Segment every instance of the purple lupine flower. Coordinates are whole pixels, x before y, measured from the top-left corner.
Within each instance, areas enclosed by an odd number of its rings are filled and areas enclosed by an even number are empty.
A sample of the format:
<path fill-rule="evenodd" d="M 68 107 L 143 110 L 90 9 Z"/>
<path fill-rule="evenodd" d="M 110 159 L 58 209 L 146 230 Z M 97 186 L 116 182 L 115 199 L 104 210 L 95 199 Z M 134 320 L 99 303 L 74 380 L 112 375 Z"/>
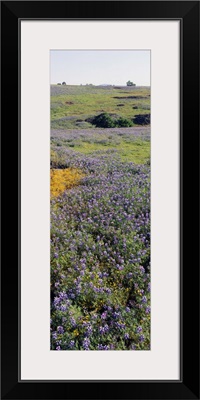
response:
<path fill-rule="evenodd" d="M 105 313 L 104 311 L 101 316 L 101 319 L 106 319 L 107 315 L 106 311 Z"/>
<path fill-rule="evenodd" d="M 147 301 L 147 300 L 146 296 L 143 296 L 141 301 L 143 302 L 141 303 L 146 303 Z"/>
<path fill-rule="evenodd" d="M 103 335 L 110 330 L 109 329 L 109 328 L 107 324 L 103 325 L 105 326 L 100 326 L 99 328 L 99 332 Z"/>
<path fill-rule="evenodd" d="M 123 330 L 124 329 L 126 325 L 123 323 L 121 323 L 117 321 L 116 323 L 116 327 L 121 330 Z"/>
<path fill-rule="evenodd" d="M 124 336 L 125 339 L 129 339 L 129 334 L 127 333 L 125 333 Z"/>
<path fill-rule="evenodd" d="M 57 338 L 57 332 L 53 332 L 52 335 L 52 337 L 55 341 Z"/>
<path fill-rule="evenodd" d="M 61 326 L 59 326 L 57 327 L 57 331 L 59 334 L 63 334 L 64 332 L 64 328 Z"/>
<path fill-rule="evenodd" d="M 66 305 L 61 305 L 60 308 L 61 311 L 66 311 L 67 308 Z"/>
<path fill-rule="evenodd" d="M 69 347 L 72 348 L 74 347 L 75 343 L 74 339 L 73 341 L 72 339 L 69 343 Z"/>
<path fill-rule="evenodd" d="M 70 319 L 71 325 L 74 327 L 78 326 L 77 325 L 76 321 L 73 317 L 71 318 Z"/>
<path fill-rule="evenodd" d="M 87 331 L 88 335 L 91 335 L 93 331 L 93 329 L 91 325 L 88 325 L 87 327 Z"/>
<path fill-rule="evenodd" d="M 83 342 L 83 346 L 84 350 L 89 350 L 90 343 L 90 339 L 86 337 L 87 338 L 84 338 Z"/>
<path fill-rule="evenodd" d="M 109 350 L 109 346 L 101 344 L 98 344 L 98 350 Z"/>

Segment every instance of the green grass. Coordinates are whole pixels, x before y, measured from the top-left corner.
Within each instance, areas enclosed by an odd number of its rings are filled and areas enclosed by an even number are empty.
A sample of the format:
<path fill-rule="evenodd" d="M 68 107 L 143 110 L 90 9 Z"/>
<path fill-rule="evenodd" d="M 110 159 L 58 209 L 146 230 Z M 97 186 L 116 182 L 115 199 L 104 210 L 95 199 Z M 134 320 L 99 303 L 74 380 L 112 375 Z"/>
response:
<path fill-rule="evenodd" d="M 85 154 L 91 154 L 97 151 L 116 150 L 117 150 L 117 152 L 120 156 L 122 161 L 129 161 L 133 162 L 137 164 L 142 164 L 146 162 L 150 157 L 150 142 L 148 141 L 141 141 L 139 140 L 128 144 L 123 142 L 118 145 L 114 146 L 112 144 L 108 144 L 104 145 L 95 143 L 85 143 L 83 142 L 78 145 L 73 147 L 74 150 Z"/>
<path fill-rule="evenodd" d="M 117 143 L 113 143 L 108 141 L 103 144 L 101 142 L 97 142 L 93 143 L 82 140 L 75 140 L 69 143 L 65 142 L 63 146 L 71 148 L 73 151 L 85 154 L 91 155 L 97 152 L 105 153 L 108 150 L 115 150 L 120 157 L 123 162 L 129 161 L 133 162 L 137 164 L 142 164 L 148 161 L 150 157 L 150 140 L 145 140 L 137 139 L 129 143 L 124 140 L 118 141 Z M 101 140 L 102 142 L 102 137 Z"/>
<path fill-rule="evenodd" d="M 105 88 L 93 86 L 60 86 L 52 85 L 51 90 L 52 95 L 51 98 L 51 116 L 52 128 L 63 128 L 68 129 L 74 127 L 79 128 L 79 123 L 77 126 L 77 119 L 82 119 L 84 122 L 86 118 L 105 112 L 118 115 L 125 118 L 131 119 L 138 114 L 145 114 L 149 112 L 150 104 L 150 87 L 123 87 L 120 89 L 114 89 L 114 87 Z M 74 119 L 69 121 L 68 120 L 60 121 L 61 118 L 72 117 L 73 115 Z M 131 98 L 130 96 L 135 96 L 139 98 Z M 90 124 L 86 127 L 93 127 Z M 119 104 L 123 104 L 123 106 L 118 106 Z M 84 127 L 80 125 L 80 129 Z M 135 106 L 139 108 L 134 109 Z M 128 97 L 130 98 L 122 98 L 124 97 Z M 119 97 L 118 99 L 114 97 Z"/>

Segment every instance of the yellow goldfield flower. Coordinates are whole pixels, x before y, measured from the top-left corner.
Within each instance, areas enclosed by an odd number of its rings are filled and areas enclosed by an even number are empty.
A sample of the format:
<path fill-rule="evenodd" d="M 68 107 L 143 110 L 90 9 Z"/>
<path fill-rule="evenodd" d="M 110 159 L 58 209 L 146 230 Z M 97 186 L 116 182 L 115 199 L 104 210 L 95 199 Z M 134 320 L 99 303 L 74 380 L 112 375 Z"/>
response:
<path fill-rule="evenodd" d="M 85 176 L 84 175 L 81 171 L 77 169 L 68 168 L 66 169 L 51 169 L 50 176 L 51 180 L 50 189 L 51 193 L 51 197 L 56 197 L 63 193 L 64 191 L 73 187 L 79 184 L 81 179 Z"/>

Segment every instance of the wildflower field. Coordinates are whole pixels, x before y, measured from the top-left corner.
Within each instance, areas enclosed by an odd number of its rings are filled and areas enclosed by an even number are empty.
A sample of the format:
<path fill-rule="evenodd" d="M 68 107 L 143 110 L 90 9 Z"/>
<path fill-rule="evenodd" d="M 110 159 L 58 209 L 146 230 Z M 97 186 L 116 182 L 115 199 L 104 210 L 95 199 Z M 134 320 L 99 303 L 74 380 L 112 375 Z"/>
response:
<path fill-rule="evenodd" d="M 55 115 L 65 112 L 68 116 L 68 103 L 82 103 L 82 107 L 73 110 L 74 122 L 81 114 L 88 118 L 89 103 L 91 100 L 93 116 L 98 114 L 97 104 L 103 104 L 103 96 L 114 97 L 110 89 L 101 89 L 95 98 L 94 88 L 79 87 L 75 93 L 76 88 L 55 86 L 51 88 L 52 121 L 51 132 L 51 350 L 150 350 L 150 129 L 150 125 L 99 129 L 91 125 L 68 127 L 53 123 Z M 145 88 L 133 95 L 140 98 L 134 100 L 135 107 L 147 108 L 149 104 L 149 89 Z M 124 96 L 121 90 L 111 89 L 117 97 Z M 112 114 L 116 112 L 115 103 L 108 102 Z M 126 113 L 131 113 L 129 105 Z M 84 110 L 84 99 L 87 106 Z M 119 114 L 124 118 L 128 116 Z"/>

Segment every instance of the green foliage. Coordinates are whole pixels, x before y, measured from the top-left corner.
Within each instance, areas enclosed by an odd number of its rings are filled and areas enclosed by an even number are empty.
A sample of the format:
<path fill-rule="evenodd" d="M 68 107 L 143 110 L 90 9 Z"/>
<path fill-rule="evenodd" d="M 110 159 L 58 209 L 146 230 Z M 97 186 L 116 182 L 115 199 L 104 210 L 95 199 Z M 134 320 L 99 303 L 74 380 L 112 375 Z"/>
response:
<path fill-rule="evenodd" d="M 139 115 L 135 115 L 134 119 L 133 120 L 134 123 L 138 125 L 149 125 L 150 123 L 150 114 L 145 114 L 141 115 L 141 114 Z"/>
<path fill-rule="evenodd" d="M 102 114 L 98 115 L 92 119 L 92 125 L 93 123 L 96 127 L 105 128 L 111 128 L 115 126 L 113 119 L 112 119 L 108 113 L 100 113 Z"/>
<path fill-rule="evenodd" d="M 132 121 L 129 120 L 125 118 L 120 117 L 116 122 L 116 125 L 114 126 L 119 127 L 129 127 L 133 126 L 133 125 Z"/>
<path fill-rule="evenodd" d="M 122 117 L 116 118 L 115 116 L 113 117 L 107 113 L 102 113 L 96 116 L 97 117 L 87 119 L 87 121 L 92 123 L 94 125 L 99 128 L 104 128 L 129 127 L 133 126 L 133 124 L 131 120 Z"/>

